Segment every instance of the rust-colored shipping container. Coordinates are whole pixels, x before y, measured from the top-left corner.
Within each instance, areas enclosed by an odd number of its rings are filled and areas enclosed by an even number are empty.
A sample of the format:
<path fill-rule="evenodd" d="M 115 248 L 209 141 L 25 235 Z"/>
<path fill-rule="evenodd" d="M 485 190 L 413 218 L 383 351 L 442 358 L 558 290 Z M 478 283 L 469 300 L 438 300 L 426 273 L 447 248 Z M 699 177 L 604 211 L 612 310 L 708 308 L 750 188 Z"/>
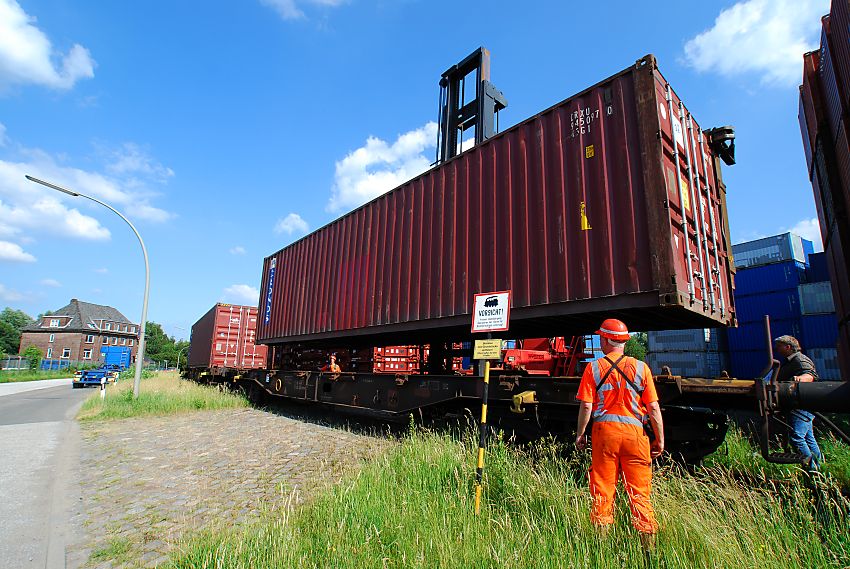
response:
<path fill-rule="evenodd" d="M 258 307 L 233 305 L 219 303 L 214 306 L 192 326 L 188 363 L 189 368 L 206 368 L 261 369 L 265 367 L 268 347 L 255 344 L 258 314 Z"/>
<path fill-rule="evenodd" d="M 258 341 L 270 344 L 308 341 L 417 343 L 432 338 L 469 337 L 473 294 L 501 290 L 512 290 L 510 337 L 539 337 L 591 333 L 605 316 L 620 316 L 634 329 L 695 328 L 734 323 L 732 268 L 725 197 L 715 146 L 658 70 L 654 56 L 646 56 L 631 67 L 513 127 L 370 202 L 265 259 Z"/>
<path fill-rule="evenodd" d="M 830 44 L 832 56 L 832 64 L 838 83 L 845 111 L 850 108 L 850 0 L 833 0 L 829 17 L 830 23 L 830 31 L 832 38 Z"/>

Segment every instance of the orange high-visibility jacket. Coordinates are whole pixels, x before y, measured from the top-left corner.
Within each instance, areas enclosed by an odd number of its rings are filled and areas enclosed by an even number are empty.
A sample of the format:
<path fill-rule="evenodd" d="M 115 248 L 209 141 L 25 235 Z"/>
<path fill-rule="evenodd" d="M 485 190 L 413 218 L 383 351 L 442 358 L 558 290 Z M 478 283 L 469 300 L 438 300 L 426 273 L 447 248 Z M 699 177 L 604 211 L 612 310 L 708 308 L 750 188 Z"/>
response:
<path fill-rule="evenodd" d="M 616 366 L 634 383 L 634 387 L 615 369 L 605 377 L 612 363 L 616 362 L 622 354 L 613 352 L 604 357 L 593 361 L 585 368 L 576 398 L 581 401 L 593 404 L 592 418 L 596 422 L 610 422 L 633 425 L 642 428 L 648 416 L 646 406 L 658 399 L 651 371 L 645 363 L 626 355 Z M 604 384 L 600 383 L 605 376 Z"/>

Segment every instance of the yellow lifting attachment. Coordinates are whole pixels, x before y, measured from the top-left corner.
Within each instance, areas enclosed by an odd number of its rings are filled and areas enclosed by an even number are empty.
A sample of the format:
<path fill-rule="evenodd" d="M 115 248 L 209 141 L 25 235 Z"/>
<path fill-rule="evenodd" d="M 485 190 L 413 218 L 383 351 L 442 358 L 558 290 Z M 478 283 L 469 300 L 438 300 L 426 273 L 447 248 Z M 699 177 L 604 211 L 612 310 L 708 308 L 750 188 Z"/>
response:
<path fill-rule="evenodd" d="M 513 413 L 522 414 L 526 411 L 524 405 L 535 405 L 540 402 L 536 399 L 536 391 L 524 391 L 512 397 L 513 403 L 511 410 Z"/>

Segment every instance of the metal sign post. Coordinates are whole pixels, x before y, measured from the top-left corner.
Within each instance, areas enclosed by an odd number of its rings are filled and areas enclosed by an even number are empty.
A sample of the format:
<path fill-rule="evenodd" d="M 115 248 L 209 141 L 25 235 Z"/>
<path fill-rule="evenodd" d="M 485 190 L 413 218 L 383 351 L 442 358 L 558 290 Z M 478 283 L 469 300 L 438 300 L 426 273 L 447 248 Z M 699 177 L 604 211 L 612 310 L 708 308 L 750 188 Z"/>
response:
<path fill-rule="evenodd" d="M 501 359 L 501 339 L 492 339 L 492 331 L 508 330 L 510 307 L 510 290 L 492 293 L 476 294 L 474 298 L 472 332 L 487 332 L 487 340 L 475 340 L 473 358 L 479 360 L 479 369 L 483 369 L 483 383 L 481 416 L 476 473 L 474 511 L 475 515 L 479 515 L 482 491 L 484 462 L 484 455 L 487 439 L 487 409 L 489 390 L 490 359 Z"/>

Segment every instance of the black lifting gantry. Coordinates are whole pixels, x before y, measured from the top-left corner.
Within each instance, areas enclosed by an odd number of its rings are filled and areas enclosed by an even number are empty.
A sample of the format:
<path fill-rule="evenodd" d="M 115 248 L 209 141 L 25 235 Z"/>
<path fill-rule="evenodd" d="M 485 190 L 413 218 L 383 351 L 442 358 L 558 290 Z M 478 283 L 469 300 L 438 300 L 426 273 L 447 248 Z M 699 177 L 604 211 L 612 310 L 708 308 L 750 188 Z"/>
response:
<path fill-rule="evenodd" d="M 438 147 L 437 163 L 442 163 L 460 153 L 460 144 L 464 132 L 471 128 L 475 128 L 475 146 L 486 141 L 498 132 L 497 113 L 507 106 L 507 101 L 502 93 L 490 81 L 490 55 L 487 49 L 481 46 L 460 62 L 443 73 L 440 82 L 440 97 L 439 114 L 440 136 Z M 467 78 L 474 73 L 474 78 L 469 79 L 473 82 L 467 94 Z M 467 96 L 472 98 L 467 102 Z M 472 92 L 474 86 L 474 97 Z"/>

